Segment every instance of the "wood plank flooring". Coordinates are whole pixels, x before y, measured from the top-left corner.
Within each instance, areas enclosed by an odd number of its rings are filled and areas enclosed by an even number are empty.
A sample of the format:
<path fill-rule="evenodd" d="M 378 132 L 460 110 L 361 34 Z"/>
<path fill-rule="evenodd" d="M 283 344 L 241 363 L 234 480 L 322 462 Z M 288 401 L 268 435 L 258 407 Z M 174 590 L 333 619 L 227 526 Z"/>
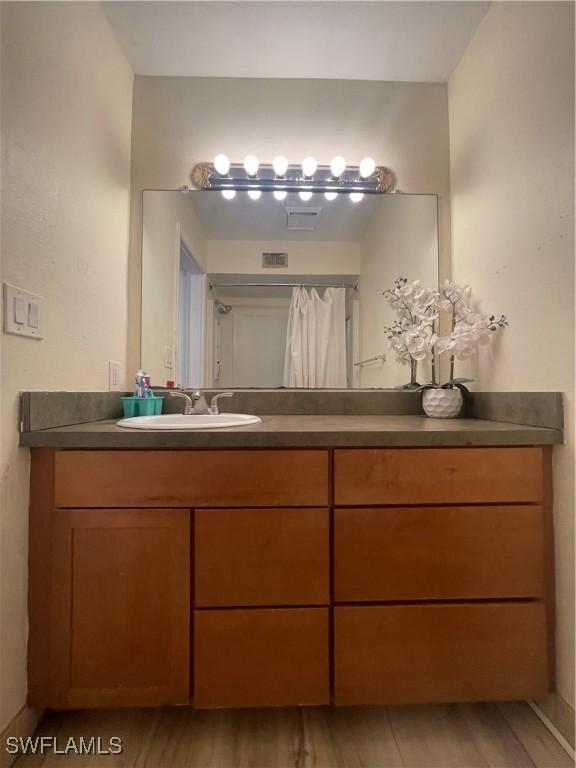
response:
<path fill-rule="evenodd" d="M 101 737 L 120 736 L 123 740 L 123 753 L 118 755 L 30 755 L 19 757 L 16 768 L 211 768 L 570 768 L 575 763 L 525 703 L 465 705 L 355 708 L 328 708 L 196 711 L 186 708 L 49 713 L 39 727 L 38 735 L 56 736 L 60 747 L 70 736 Z"/>

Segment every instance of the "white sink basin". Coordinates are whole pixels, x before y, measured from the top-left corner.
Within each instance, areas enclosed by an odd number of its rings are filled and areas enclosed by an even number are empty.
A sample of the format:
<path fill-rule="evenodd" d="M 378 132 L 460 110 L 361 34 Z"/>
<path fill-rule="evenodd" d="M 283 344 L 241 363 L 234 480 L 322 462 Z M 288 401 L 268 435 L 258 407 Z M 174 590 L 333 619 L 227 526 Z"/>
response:
<path fill-rule="evenodd" d="M 118 422 L 118 426 L 135 429 L 158 430 L 181 430 L 204 429 L 243 426 L 261 422 L 260 417 L 243 414 L 223 413 L 216 415 L 193 415 L 173 414 L 135 417 L 124 419 Z"/>

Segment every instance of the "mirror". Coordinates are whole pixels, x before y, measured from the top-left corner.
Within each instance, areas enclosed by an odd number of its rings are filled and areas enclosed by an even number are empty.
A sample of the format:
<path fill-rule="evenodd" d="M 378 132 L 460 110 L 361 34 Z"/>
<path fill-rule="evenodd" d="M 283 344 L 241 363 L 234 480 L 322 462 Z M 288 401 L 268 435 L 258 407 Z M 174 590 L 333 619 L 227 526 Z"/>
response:
<path fill-rule="evenodd" d="M 141 364 L 157 387 L 171 380 L 184 387 L 231 388 L 321 387 L 396 388 L 410 380 L 410 368 L 397 362 L 383 330 L 394 322 L 395 315 L 382 294 L 401 276 L 434 288 L 438 283 L 437 196 L 397 194 L 366 195 L 357 203 L 344 194 L 329 202 L 320 192 L 303 202 L 297 194 L 289 194 L 281 201 L 264 191 L 257 201 L 240 191 L 229 201 L 216 191 L 144 191 L 143 204 Z M 417 375 L 421 381 L 429 380 L 428 362 L 423 362 Z"/>

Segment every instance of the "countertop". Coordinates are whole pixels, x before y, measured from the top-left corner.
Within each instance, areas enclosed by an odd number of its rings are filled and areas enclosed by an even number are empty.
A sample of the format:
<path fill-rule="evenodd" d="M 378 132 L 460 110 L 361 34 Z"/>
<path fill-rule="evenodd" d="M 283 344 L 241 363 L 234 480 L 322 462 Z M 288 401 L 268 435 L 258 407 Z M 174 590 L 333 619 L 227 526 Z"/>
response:
<path fill-rule="evenodd" d="M 262 417 L 262 423 L 241 427 L 180 431 L 146 431 L 118 427 L 115 420 L 98 421 L 20 433 L 20 446 L 68 449 L 201 448 L 288 448 L 335 447 L 502 446 L 549 445 L 562 443 L 562 431 L 558 429 L 528 426 L 512 423 L 471 418 L 461 419 L 432 419 L 424 416 L 408 415 L 393 416 L 359 415 L 276 415 Z"/>

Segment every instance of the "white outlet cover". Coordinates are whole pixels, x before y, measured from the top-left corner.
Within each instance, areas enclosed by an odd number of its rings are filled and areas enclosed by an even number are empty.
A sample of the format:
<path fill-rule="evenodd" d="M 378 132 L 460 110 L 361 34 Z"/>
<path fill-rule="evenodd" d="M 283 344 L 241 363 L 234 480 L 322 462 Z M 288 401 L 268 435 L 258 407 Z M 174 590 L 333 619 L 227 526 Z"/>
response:
<path fill-rule="evenodd" d="M 164 355 L 164 367 L 170 370 L 174 368 L 174 351 L 172 347 L 166 345 Z"/>
<path fill-rule="evenodd" d="M 109 391 L 121 391 L 121 363 L 117 361 L 109 361 Z"/>
<path fill-rule="evenodd" d="M 33 338 L 39 340 L 43 338 L 41 327 L 42 297 L 7 283 L 3 283 L 4 333 Z"/>

